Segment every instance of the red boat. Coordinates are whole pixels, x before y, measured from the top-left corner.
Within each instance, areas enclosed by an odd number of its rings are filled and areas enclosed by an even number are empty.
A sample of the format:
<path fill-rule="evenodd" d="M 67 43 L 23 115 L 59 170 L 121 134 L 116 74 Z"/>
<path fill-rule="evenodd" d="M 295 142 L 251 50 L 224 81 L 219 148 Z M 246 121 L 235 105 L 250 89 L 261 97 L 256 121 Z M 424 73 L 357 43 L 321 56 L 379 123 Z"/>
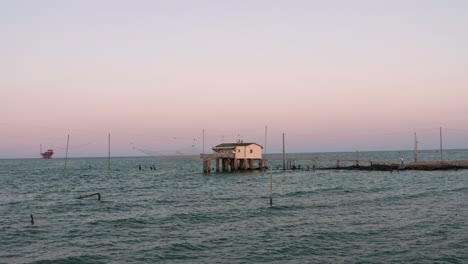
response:
<path fill-rule="evenodd" d="M 47 159 L 53 158 L 52 157 L 54 153 L 55 152 L 51 149 L 46 150 L 48 151 L 42 152 L 42 145 L 41 147 L 40 156 L 41 154 L 42 158 Z"/>

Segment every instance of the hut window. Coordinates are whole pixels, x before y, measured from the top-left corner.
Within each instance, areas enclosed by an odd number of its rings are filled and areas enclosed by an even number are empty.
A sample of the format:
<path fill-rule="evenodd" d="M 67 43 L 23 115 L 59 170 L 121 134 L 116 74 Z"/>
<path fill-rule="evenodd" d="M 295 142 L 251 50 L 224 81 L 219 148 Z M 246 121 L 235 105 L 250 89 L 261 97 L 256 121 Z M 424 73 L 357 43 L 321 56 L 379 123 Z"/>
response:
<path fill-rule="evenodd" d="M 250 153 L 253 153 L 253 151 L 254 150 L 250 149 Z"/>
<path fill-rule="evenodd" d="M 239 148 L 238 150 L 239 154 L 241 150 Z"/>

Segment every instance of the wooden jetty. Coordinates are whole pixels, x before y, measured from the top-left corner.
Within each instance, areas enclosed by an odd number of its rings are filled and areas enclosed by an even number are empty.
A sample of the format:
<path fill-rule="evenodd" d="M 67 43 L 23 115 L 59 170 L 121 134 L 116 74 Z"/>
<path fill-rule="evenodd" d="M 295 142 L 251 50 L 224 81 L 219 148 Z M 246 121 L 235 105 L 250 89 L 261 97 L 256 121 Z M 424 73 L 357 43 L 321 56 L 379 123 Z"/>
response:
<path fill-rule="evenodd" d="M 283 170 L 292 170 L 305 169 L 304 167 L 296 166 L 296 161 L 302 161 L 311 162 L 311 167 L 314 171 L 315 169 L 324 170 L 355 170 L 382 171 L 405 170 L 447 170 L 468 169 L 468 160 L 438 161 L 423 161 L 406 163 L 402 164 L 400 163 L 376 160 L 341 159 L 321 159 L 317 158 L 313 159 L 305 158 L 295 159 L 297 158 L 291 159 L 288 158 L 285 160 L 286 166 Z M 332 163 L 336 165 L 333 166 L 321 167 L 319 169 L 316 165 L 320 162 L 324 162 L 328 164 Z M 282 161 L 281 157 L 276 159 L 269 159 L 274 160 Z M 345 163 L 349 164 L 353 165 L 342 165 Z"/>
<path fill-rule="evenodd" d="M 212 171 L 212 160 L 216 160 L 216 172 L 229 172 L 241 170 L 245 170 L 264 169 L 268 168 L 268 162 L 272 163 L 275 161 L 283 161 L 283 166 L 277 166 L 276 169 L 289 170 L 351 170 L 374 171 L 414 170 L 445 170 L 468 169 L 468 160 L 440 161 L 423 161 L 406 163 L 402 164 L 397 162 L 392 162 L 377 160 L 346 159 L 330 158 L 314 158 L 300 157 L 302 158 L 293 157 L 261 159 L 248 159 L 236 158 L 234 153 L 226 154 L 218 153 L 212 154 L 200 154 L 203 159 L 204 163 L 203 169 L 206 174 Z M 319 163 L 326 164 L 326 167 L 318 167 Z M 254 167 L 254 162 L 258 164 Z M 220 170 L 220 163 L 222 167 Z"/>
<path fill-rule="evenodd" d="M 304 169 L 311 170 L 321 169 L 328 170 L 332 169 L 351 170 L 365 170 L 382 171 L 405 170 L 443 170 L 468 169 L 468 160 L 443 161 L 441 156 L 441 161 L 419 161 L 407 163 L 400 162 L 392 162 L 377 160 L 361 160 L 357 154 L 355 159 L 327 158 L 293 157 L 287 157 L 283 151 L 283 157 L 271 157 L 267 159 L 262 157 L 262 146 L 255 143 L 245 143 L 239 141 L 235 143 L 224 143 L 212 148 L 213 153 L 209 154 L 200 154 L 200 158 L 203 160 L 203 169 L 204 173 L 209 173 L 213 171 L 220 172 L 228 172 L 259 169 L 260 170 L 268 168 L 268 162 L 274 163 L 274 161 L 282 161 L 281 169 L 286 170 L 300 170 Z M 325 167 L 318 167 L 318 163 L 326 164 Z M 213 159 L 215 162 L 215 167 L 211 167 Z M 275 167 L 280 170 L 280 165 Z"/>

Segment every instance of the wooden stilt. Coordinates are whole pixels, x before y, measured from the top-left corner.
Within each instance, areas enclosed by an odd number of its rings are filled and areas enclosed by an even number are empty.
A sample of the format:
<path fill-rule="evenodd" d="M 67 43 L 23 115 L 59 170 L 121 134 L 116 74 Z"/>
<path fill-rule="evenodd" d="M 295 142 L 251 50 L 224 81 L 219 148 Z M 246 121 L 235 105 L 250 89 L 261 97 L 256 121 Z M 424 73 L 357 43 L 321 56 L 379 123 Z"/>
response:
<path fill-rule="evenodd" d="M 285 161 L 286 163 L 285 156 L 285 136 L 283 132 L 283 170 L 286 170 L 286 168 Z"/>

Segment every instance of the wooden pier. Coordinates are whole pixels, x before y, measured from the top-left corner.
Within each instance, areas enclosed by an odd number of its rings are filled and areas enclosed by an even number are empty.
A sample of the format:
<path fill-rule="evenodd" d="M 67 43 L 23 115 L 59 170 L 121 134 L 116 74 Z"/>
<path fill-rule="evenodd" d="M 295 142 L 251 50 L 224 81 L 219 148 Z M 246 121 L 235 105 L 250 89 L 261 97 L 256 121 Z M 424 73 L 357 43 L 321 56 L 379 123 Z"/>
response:
<path fill-rule="evenodd" d="M 397 162 L 392 162 L 377 160 L 342 159 L 330 159 L 316 158 L 312 159 L 308 158 L 289 158 L 285 160 L 286 167 L 282 169 L 286 170 L 309 169 L 302 167 L 296 166 L 296 161 L 304 161 L 311 164 L 312 169 L 328 170 L 332 169 L 345 170 L 365 170 L 382 171 L 405 170 L 447 170 L 468 169 L 468 160 L 438 161 L 427 161 L 411 162 L 402 164 Z M 335 164 L 333 166 L 317 167 L 318 162 L 319 163 Z M 283 161 L 281 158 L 271 159 L 272 160 Z M 342 165 L 345 163 L 349 165 Z"/>
<path fill-rule="evenodd" d="M 262 157 L 262 146 L 255 143 L 245 143 L 239 141 L 235 143 L 222 143 L 212 148 L 213 153 L 209 154 L 200 154 L 200 157 L 203 161 L 203 169 L 204 173 L 209 173 L 213 171 L 220 172 L 229 172 L 251 170 L 257 169 L 263 170 L 268 168 L 268 162 L 271 161 L 272 169 L 293 170 L 300 170 L 305 169 L 309 170 L 324 169 L 359 170 L 391 171 L 396 170 L 441 170 L 468 169 L 468 160 L 446 161 L 442 160 L 442 154 L 440 161 L 421 161 L 417 162 L 417 156 L 415 155 L 415 162 L 405 163 L 402 157 L 399 162 L 391 162 L 379 160 L 366 160 L 360 159 L 357 151 L 355 158 L 344 158 L 334 157 L 326 158 L 308 157 L 304 155 L 294 156 L 290 155 L 286 157 L 284 149 L 282 157 L 270 157 L 267 159 Z M 274 161 L 281 161 L 282 166 L 275 163 Z M 212 167 L 212 161 L 215 161 L 215 167 Z M 318 165 L 320 162 L 322 166 L 319 169 Z"/>
<path fill-rule="evenodd" d="M 249 170 L 263 170 L 268 168 L 268 163 L 272 164 L 275 161 L 283 161 L 284 166 L 280 165 L 273 167 L 273 169 L 282 170 L 350 170 L 375 171 L 417 170 L 445 170 L 468 169 L 468 160 L 440 161 L 429 161 L 411 162 L 402 164 L 397 162 L 392 162 L 377 160 L 343 159 L 331 158 L 289 158 L 249 159 L 236 159 L 232 156 L 212 154 L 202 154 L 203 162 L 203 169 L 205 173 L 210 173 L 213 169 L 217 172 L 229 172 Z M 213 159 L 215 162 L 215 168 L 211 167 Z M 317 167 L 320 164 L 326 164 L 326 166 Z"/>

